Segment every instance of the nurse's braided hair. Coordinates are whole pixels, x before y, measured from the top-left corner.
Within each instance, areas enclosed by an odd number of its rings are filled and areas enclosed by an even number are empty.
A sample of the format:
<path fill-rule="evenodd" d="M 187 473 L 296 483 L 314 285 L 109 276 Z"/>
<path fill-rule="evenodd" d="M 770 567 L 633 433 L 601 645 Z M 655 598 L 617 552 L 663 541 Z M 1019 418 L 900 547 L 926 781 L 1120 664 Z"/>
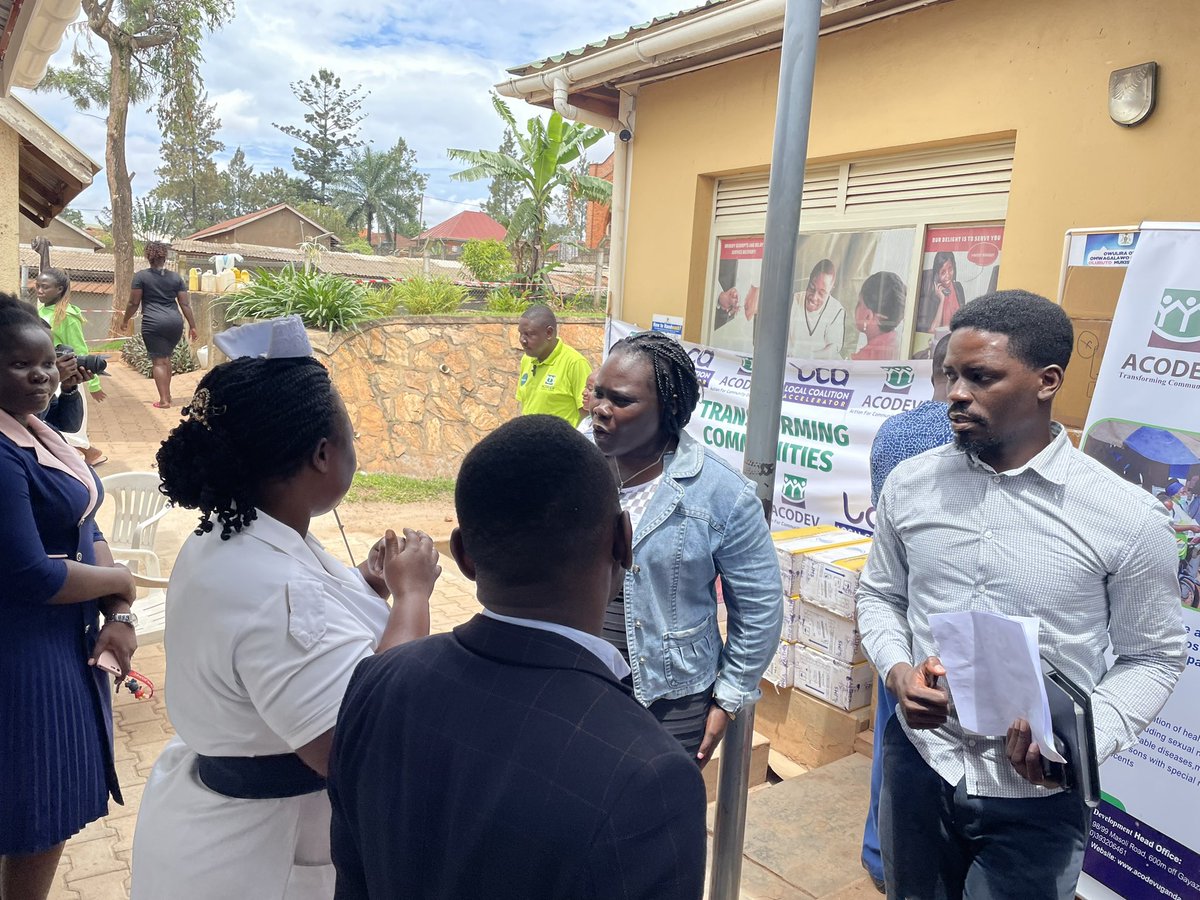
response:
<path fill-rule="evenodd" d="M 650 360 L 662 416 L 661 427 L 664 433 L 674 437 L 680 434 L 688 422 L 699 400 L 700 386 L 694 362 L 680 343 L 660 332 L 641 332 L 630 335 L 614 344 L 610 352 L 636 353 Z"/>
<path fill-rule="evenodd" d="M 333 385 L 325 368 L 313 358 L 264 359 L 244 357 L 219 365 L 205 375 L 188 405 L 183 408 L 184 418 L 163 443 L 157 455 L 162 491 L 175 505 L 201 512 L 197 535 L 212 531 L 214 514 L 220 523 L 223 541 L 255 520 L 263 484 L 296 474 L 309 459 L 320 440 L 335 434 L 337 409 Z"/>

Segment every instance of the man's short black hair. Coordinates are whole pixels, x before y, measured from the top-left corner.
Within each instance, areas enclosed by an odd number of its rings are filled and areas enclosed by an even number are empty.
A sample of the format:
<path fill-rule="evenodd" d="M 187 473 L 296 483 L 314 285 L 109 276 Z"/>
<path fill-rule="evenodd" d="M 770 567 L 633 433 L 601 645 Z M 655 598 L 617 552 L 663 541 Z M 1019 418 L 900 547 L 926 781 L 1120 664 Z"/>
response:
<path fill-rule="evenodd" d="M 1039 369 L 1051 366 L 1067 367 L 1074 344 L 1073 326 L 1066 312 L 1058 305 L 1043 297 L 1024 290 L 1005 290 L 986 294 L 960 308 L 951 320 L 951 331 L 967 328 L 1008 336 L 1008 353 L 1030 368 Z"/>
<path fill-rule="evenodd" d="M 611 530 L 619 511 L 617 485 L 608 462 L 592 443 L 558 416 L 525 415 L 502 425 L 474 447 L 463 461 L 456 484 L 455 505 L 464 549 L 483 577 L 502 579 L 510 585 L 533 584 L 563 569 L 579 568 L 595 550 L 598 535 Z"/>
<path fill-rule="evenodd" d="M 534 304 L 527 308 L 522 314 L 520 318 L 528 321 L 537 327 L 557 327 L 557 320 L 555 314 L 549 307 L 543 304 Z"/>

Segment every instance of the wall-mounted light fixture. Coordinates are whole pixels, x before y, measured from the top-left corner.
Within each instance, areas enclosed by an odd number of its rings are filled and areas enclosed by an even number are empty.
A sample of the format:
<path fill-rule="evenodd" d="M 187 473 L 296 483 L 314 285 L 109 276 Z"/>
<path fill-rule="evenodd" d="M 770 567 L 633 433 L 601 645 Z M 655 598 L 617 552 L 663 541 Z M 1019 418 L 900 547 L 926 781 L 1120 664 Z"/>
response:
<path fill-rule="evenodd" d="M 1157 63 L 1153 61 L 1113 71 L 1109 79 L 1108 106 L 1110 118 L 1117 124 L 1126 127 L 1138 125 L 1147 119 L 1155 109 L 1157 89 Z"/>

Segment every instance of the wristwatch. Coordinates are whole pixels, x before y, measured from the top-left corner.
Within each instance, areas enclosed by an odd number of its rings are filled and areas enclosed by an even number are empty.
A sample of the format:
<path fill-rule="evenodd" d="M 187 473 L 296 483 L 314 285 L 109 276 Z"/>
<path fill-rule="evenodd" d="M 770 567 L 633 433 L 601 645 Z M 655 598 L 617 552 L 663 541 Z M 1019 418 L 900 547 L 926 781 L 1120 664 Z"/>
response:
<path fill-rule="evenodd" d="M 131 611 L 126 613 L 116 613 L 105 617 L 106 624 L 114 622 L 125 624 L 136 629 L 138 622 L 138 617 Z"/>
<path fill-rule="evenodd" d="M 728 709 L 727 707 L 719 702 L 715 704 L 725 712 L 731 722 L 736 720 L 737 714 L 741 711 L 737 709 L 733 710 Z"/>

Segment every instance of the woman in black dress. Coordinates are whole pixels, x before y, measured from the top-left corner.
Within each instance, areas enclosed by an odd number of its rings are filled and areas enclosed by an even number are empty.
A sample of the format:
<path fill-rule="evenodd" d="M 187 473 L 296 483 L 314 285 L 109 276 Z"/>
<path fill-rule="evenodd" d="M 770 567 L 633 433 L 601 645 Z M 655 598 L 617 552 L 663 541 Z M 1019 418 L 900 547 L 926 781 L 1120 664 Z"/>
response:
<path fill-rule="evenodd" d="M 165 268 L 169 246 L 161 242 L 147 242 L 144 255 L 151 267 L 137 273 L 132 282 L 130 298 L 122 324 L 123 332 L 141 305 L 142 311 L 141 333 L 152 363 L 153 376 L 160 398 L 152 406 L 163 409 L 171 407 L 170 384 L 172 371 L 171 357 L 182 336 L 183 320 L 187 319 L 189 340 L 194 342 L 198 337 L 186 283 L 178 273 Z"/>

